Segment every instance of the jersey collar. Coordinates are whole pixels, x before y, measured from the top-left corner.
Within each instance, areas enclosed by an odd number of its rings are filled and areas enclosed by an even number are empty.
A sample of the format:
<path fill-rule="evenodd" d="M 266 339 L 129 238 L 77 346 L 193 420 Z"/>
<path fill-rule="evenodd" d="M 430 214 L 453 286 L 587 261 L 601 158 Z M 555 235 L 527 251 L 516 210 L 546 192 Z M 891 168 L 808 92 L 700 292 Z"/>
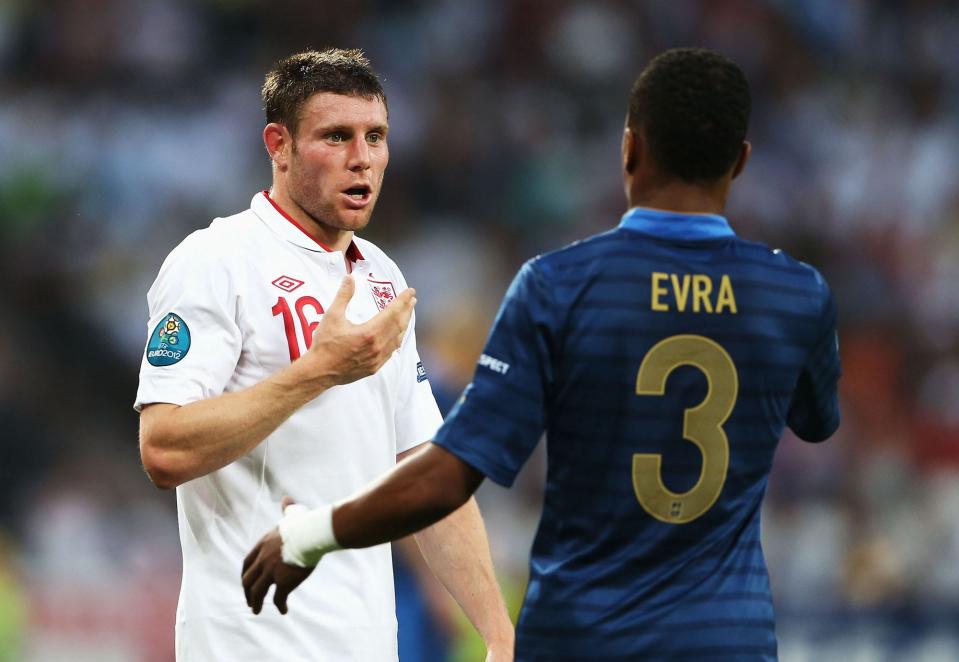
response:
<path fill-rule="evenodd" d="M 270 196 L 268 190 L 263 190 L 255 195 L 251 202 L 251 209 L 270 229 L 288 241 L 306 249 L 319 252 L 334 252 L 331 248 L 317 239 L 278 205 Z M 346 251 L 346 255 L 353 263 L 364 259 L 355 242 L 352 241 Z"/>
<path fill-rule="evenodd" d="M 714 239 L 735 236 L 725 216 L 710 214 L 685 213 L 641 207 L 634 207 L 625 213 L 619 227 L 667 239 L 691 240 Z"/>

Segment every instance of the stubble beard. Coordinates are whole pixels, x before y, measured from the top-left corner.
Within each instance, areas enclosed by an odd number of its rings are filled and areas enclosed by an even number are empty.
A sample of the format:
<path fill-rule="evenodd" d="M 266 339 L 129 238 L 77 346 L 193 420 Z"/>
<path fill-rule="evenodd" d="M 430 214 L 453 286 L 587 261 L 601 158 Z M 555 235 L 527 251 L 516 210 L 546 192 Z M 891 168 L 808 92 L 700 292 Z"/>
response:
<path fill-rule="evenodd" d="M 324 200 L 323 192 L 314 185 L 305 184 L 295 178 L 290 181 L 288 193 L 292 201 L 302 209 L 313 221 L 326 230 L 334 232 L 339 231 L 350 231 L 355 232 L 363 230 L 369 223 L 377 199 L 372 200 L 365 209 L 345 212 L 351 216 L 347 218 L 342 217 L 343 211 L 339 206 L 337 198 L 341 193 L 333 191 L 334 200 Z"/>

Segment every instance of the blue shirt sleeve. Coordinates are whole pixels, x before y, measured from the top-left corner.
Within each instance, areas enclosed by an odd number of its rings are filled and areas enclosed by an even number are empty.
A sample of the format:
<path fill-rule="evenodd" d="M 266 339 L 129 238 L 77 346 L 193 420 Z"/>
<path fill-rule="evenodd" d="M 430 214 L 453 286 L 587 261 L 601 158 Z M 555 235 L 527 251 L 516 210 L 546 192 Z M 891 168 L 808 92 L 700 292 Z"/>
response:
<path fill-rule="evenodd" d="M 841 372 L 836 324 L 837 315 L 836 304 L 824 281 L 826 297 L 820 327 L 820 335 L 806 360 L 800 374 L 787 417 L 788 426 L 803 440 L 816 442 L 825 440 L 838 429 L 840 420 L 838 392 L 838 382 Z"/>
<path fill-rule="evenodd" d="M 552 359 L 555 347 L 554 316 L 557 312 L 550 302 L 548 287 L 535 261 L 526 263 L 516 276 L 502 303 L 473 379 L 437 434 L 434 443 L 446 449 L 497 483 L 509 487 L 535 447 L 545 428 L 550 387 L 553 381 Z"/>

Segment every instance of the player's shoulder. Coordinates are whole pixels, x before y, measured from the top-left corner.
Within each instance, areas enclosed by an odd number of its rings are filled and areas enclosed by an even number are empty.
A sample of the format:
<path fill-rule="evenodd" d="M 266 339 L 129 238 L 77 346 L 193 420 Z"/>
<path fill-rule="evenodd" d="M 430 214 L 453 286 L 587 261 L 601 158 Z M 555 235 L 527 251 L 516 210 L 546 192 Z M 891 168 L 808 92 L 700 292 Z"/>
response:
<path fill-rule="evenodd" d="M 736 246 L 736 252 L 741 257 L 765 267 L 773 269 L 785 279 L 789 280 L 791 285 L 818 293 L 824 296 L 828 296 L 830 292 L 828 283 L 819 271 L 813 266 L 792 256 L 781 248 L 773 248 L 762 242 L 748 240 L 737 237 Z"/>
<path fill-rule="evenodd" d="M 532 296 L 536 298 L 555 299 L 557 287 L 563 291 L 563 297 L 572 296 L 571 292 L 581 290 L 603 273 L 607 262 L 603 257 L 609 255 L 618 240 L 613 231 L 609 231 L 591 236 L 571 243 L 557 249 L 537 255 L 523 263 L 510 290 L 510 296 L 524 298 Z"/>
<path fill-rule="evenodd" d="M 527 261 L 524 267 L 544 276 L 558 276 L 565 272 L 572 270 L 580 274 L 585 270 L 601 266 L 604 262 L 600 258 L 615 250 L 624 238 L 614 229 L 572 242 L 560 248 L 538 255 Z"/>
<path fill-rule="evenodd" d="M 195 260 L 201 263 L 207 263 L 240 254 L 237 249 L 250 240 L 252 235 L 257 229 L 257 220 L 252 211 L 247 210 L 229 216 L 214 218 L 208 227 L 198 229 L 187 235 L 170 253 L 170 258 Z"/>
<path fill-rule="evenodd" d="M 259 225 L 251 211 L 247 210 L 230 216 L 214 218 L 208 227 L 195 230 L 170 251 L 159 270 L 157 282 L 177 283 L 182 284 L 216 281 L 222 284 L 235 279 L 234 273 L 243 270 L 248 262 L 250 242 L 256 242 L 255 235 Z"/>

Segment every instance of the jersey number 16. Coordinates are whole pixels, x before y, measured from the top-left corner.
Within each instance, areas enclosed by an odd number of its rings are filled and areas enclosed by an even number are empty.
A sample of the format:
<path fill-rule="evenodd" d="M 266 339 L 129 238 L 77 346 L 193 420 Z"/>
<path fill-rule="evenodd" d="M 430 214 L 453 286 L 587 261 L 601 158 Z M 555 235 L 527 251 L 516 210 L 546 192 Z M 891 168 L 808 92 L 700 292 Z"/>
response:
<path fill-rule="evenodd" d="M 311 347 L 313 333 L 320 320 L 308 321 L 306 314 L 306 308 L 312 308 L 315 315 L 321 315 L 325 312 L 318 299 L 307 295 L 297 299 L 293 307 L 299 322 L 306 349 Z M 294 322 L 293 311 L 285 297 L 279 297 L 276 303 L 271 310 L 274 317 L 282 315 L 285 333 L 287 338 L 290 361 L 294 361 L 300 357 L 301 353 Z"/>

